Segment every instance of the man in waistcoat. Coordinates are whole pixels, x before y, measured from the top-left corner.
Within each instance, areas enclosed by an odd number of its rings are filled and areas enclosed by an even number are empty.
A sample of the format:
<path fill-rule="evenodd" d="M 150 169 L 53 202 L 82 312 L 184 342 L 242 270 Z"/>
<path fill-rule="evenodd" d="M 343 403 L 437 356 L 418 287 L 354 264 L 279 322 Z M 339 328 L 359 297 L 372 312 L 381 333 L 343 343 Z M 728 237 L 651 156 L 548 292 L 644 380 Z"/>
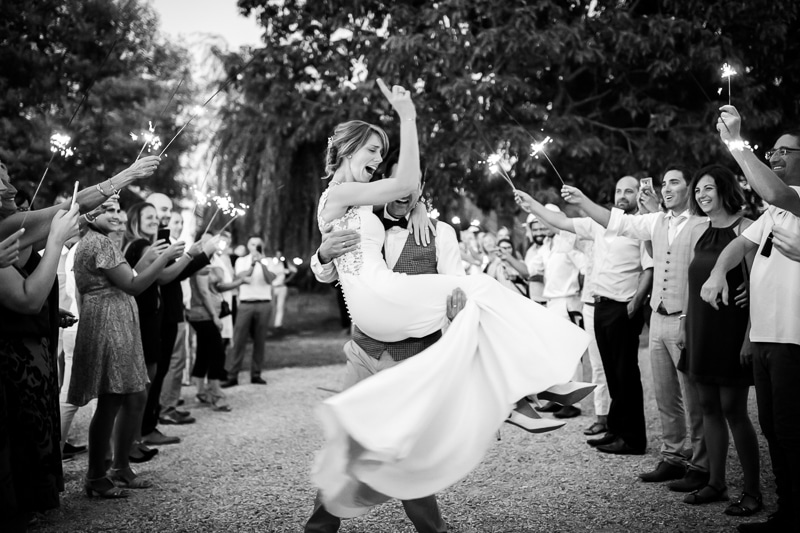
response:
<path fill-rule="evenodd" d="M 593 241 L 593 267 L 585 282 L 591 299 L 584 304 L 584 317 L 587 322 L 586 329 L 596 338 L 598 355 L 589 349 L 595 384 L 600 379 L 607 383 L 610 400 L 600 402 L 600 407 L 606 406 L 604 436 L 587 440 L 588 445 L 596 446 L 599 452 L 615 454 L 636 455 L 644 454 L 647 444 L 643 392 L 638 361 L 639 338 L 644 322 L 642 307 L 651 286 L 653 275 L 653 262 L 640 240 L 620 236 L 587 217 L 569 218 L 563 213 L 551 211 L 533 198 L 520 191 L 517 200 L 520 206 L 559 230 L 575 233 L 579 238 Z M 615 206 L 627 214 L 637 214 L 636 194 L 639 190 L 639 183 L 633 176 L 625 176 L 618 181 L 615 188 Z M 595 392 L 595 411 L 599 414 L 597 397 L 604 391 L 599 385 Z"/>
<path fill-rule="evenodd" d="M 654 271 L 651 301 L 652 314 L 649 334 L 649 347 L 656 399 L 662 426 L 661 460 L 655 470 L 639 475 L 643 482 L 660 482 L 674 480 L 668 486 L 672 491 L 689 492 L 705 487 L 709 481 L 707 453 L 703 435 L 703 422 L 696 388 L 690 379 L 676 368 L 682 351 L 678 343 L 680 321 L 684 312 L 683 306 L 687 296 L 691 230 L 696 226 L 707 222 L 707 218 L 691 215 L 688 208 L 690 172 L 676 165 L 668 166 L 662 181 L 662 195 L 667 212 L 658 212 L 641 215 L 629 215 L 615 208 L 610 211 L 590 201 L 576 188 L 567 185 L 562 188 L 562 195 L 567 202 L 580 206 L 594 220 L 618 235 L 652 242 Z M 687 414 L 689 421 L 689 434 L 693 455 L 687 460 L 683 453 L 687 430 Z"/>
<path fill-rule="evenodd" d="M 432 274 L 465 275 L 455 231 L 448 224 L 438 224 L 428 246 L 417 245 L 414 238 L 407 229 L 407 218 L 420 196 L 424 179 L 424 171 L 419 191 L 386 205 L 383 211 L 378 214 L 386 229 L 384 252 L 387 265 L 395 271 L 411 275 L 422 274 Z M 422 338 L 412 338 L 397 342 L 384 343 L 368 337 L 358 327 L 354 327 L 352 338 L 344 347 L 347 363 L 343 387 L 348 388 L 378 372 L 387 369 L 419 353 L 437 341 L 441 336 L 440 330 Z M 318 252 L 311 258 L 311 267 L 319 281 L 329 283 L 338 278 L 331 260 L 355 249 L 359 241 L 358 232 L 351 230 L 342 230 L 325 236 Z M 419 533 L 441 533 L 447 531 L 447 526 L 440 514 L 435 495 L 402 502 L 407 515 Z M 305 533 L 332 533 L 338 531 L 341 519 L 326 511 L 317 493 L 313 512 L 305 527 Z M 465 304 L 465 294 L 458 289 L 448 299 L 447 316 L 451 321 Z M 392 175 L 396 168 L 398 152 L 388 155 L 385 165 L 388 174 Z"/>

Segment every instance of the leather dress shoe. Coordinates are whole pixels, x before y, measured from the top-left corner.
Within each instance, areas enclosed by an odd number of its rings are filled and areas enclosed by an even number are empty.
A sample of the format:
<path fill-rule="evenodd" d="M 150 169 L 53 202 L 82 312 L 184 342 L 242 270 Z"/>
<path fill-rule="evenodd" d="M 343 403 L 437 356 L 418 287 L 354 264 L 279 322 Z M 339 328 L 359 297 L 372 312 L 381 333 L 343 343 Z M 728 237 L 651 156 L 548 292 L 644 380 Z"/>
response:
<path fill-rule="evenodd" d="M 553 414 L 557 418 L 573 418 L 581 415 L 581 409 L 570 405 L 563 406 L 557 411 Z"/>
<path fill-rule="evenodd" d="M 610 432 L 606 432 L 602 437 L 587 439 L 586 443 L 591 446 L 606 445 L 610 444 L 617 440 L 616 436 Z"/>
<path fill-rule="evenodd" d="M 268 382 L 259 376 L 253 376 L 251 379 L 251 383 L 253 384 L 266 385 L 267 383 Z"/>
<path fill-rule="evenodd" d="M 653 471 L 638 475 L 643 482 L 659 482 L 682 479 L 686 472 L 686 468 L 682 465 L 673 464 L 662 460 Z"/>
<path fill-rule="evenodd" d="M 668 484 L 669 490 L 676 492 L 692 492 L 701 489 L 707 485 L 709 481 L 709 473 L 691 469 L 689 469 L 683 478 L 672 482 Z"/>
<path fill-rule="evenodd" d="M 617 438 L 615 441 L 609 444 L 599 445 L 595 447 L 600 452 L 619 455 L 642 455 L 645 453 L 645 449 L 639 449 L 631 447 L 621 438 Z"/>
<path fill-rule="evenodd" d="M 238 384 L 238 379 L 234 378 L 231 378 L 221 383 L 220 386 L 222 388 L 228 388 L 239 385 Z"/>

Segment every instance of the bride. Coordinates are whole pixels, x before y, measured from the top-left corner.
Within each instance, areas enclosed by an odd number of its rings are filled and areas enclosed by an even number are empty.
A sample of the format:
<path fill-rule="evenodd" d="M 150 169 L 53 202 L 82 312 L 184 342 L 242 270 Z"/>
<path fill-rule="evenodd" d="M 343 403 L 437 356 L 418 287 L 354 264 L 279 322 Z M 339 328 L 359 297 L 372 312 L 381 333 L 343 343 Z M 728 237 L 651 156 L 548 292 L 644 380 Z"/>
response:
<path fill-rule="evenodd" d="M 352 320 L 369 336 L 387 342 L 425 336 L 441 329 L 446 321 L 446 297 L 459 287 L 467 294 L 467 304 L 435 345 L 397 366 L 373 376 L 322 403 L 319 413 L 327 443 L 316 459 L 312 475 L 328 511 L 343 518 L 357 516 L 391 497 L 405 500 L 428 496 L 460 480 L 479 464 L 516 400 L 569 381 L 589 341 L 585 332 L 528 299 L 510 291 L 488 276 L 404 275 L 389 270 L 382 256 L 384 228 L 371 208 L 409 195 L 420 187 L 419 156 L 415 109 L 409 93 L 400 86 L 390 89 L 379 79 L 380 88 L 400 119 L 400 155 L 395 177 L 369 183 L 388 148 L 388 138 L 381 128 L 357 120 L 338 125 L 329 141 L 326 156 L 326 171 L 332 182 L 320 198 L 318 213 L 319 228 L 356 229 L 361 235 L 360 246 L 334 260 Z"/>

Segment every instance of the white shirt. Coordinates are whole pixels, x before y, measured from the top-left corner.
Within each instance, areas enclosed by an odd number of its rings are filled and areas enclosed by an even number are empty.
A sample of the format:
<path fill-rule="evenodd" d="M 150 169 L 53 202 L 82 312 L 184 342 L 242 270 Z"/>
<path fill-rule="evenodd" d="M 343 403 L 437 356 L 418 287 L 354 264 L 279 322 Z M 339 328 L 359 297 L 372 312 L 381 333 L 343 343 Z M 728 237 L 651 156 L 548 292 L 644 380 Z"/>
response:
<path fill-rule="evenodd" d="M 750 314 L 751 320 L 750 341 L 755 342 L 786 343 L 800 345 L 800 326 L 797 321 L 800 316 L 800 263 L 789 259 L 773 247 L 769 257 L 764 257 L 761 252 L 773 226 L 777 225 L 793 233 L 800 233 L 800 218 L 785 210 L 770 206 L 759 219 L 742 232 L 742 236 L 759 245 L 750 276 Z M 793 190 L 800 195 L 800 187 L 792 186 Z M 730 294 L 735 291 L 735 287 L 729 287 Z"/>
<path fill-rule="evenodd" d="M 462 262 L 455 231 L 450 225 L 441 222 L 436 225 L 435 243 L 437 263 L 437 273 L 451 275 L 466 275 Z M 393 268 L 402 252 L 409 235 L 409 230 L 396 226 L 386 231 L 384 250 L 388 268 Z M 330 283 L 338 279 L 338 275 L 332 261 L 326 264 L 321 263 L 317 252 L 311 257 L 311 268 L 317 280 L 323 283 Z"/>
<path fill-rule="evenodd" d="M 608 228 L 617 234 L 629 236 L 642 240 L 652 240 L 657 222 L 662 214 L 661 212 L 638 215 L 627 215 L 621 210 L 617 208 L 612 208 Z M 674 240 L 685 227 L 691 215 L 687 208 L 683 212 L 676 214 L 671 210 L 664 216 L 670 223 L 668 231 L 668 244 L 671 245 Z M 673 224 L 672 219 L 677 219 L 683 217 L 678 224 Z"/>
<path fill-rule="evenodd" d="M 639 277 L 643 270 L 653 267 L 653 260 L 646 251 L 643 241 L 619 235 L 614 229 L 607 229 L 590 218 L 573 218 L 573 223 L 578 237 L 593 240 L 594 244 L 593 250 L 594 258 L 590 274 L 586 283 L 589 288 L 589 295 L 609 298 L 622 303 L 632 300 L 638 287 Z"/>
<path fill-rule="evenodd" d="M 575 247 L 577 236 L 571 232 L 560 231 L 552 239 L 549 247 L 543 245 L 536 257 L 544 263 L 544 289 L 542 294 L 545 299 L 558 298 L 564 298 L 579 295 L 580 289 L 579 275 L 586 269 L 586 256 Z"/>
<path fill-rule="evenodd" d="M 272 300 L 272 291 L 271 284 L 266 281 L 260 264 L 256 264 L 249 283 L 243 283 L 239 288 L 239 302 Z M 237 259 L 235 265 L 235 274 L 238 275 L 249 270 L 253 262 L 252 255 L 250 254 Z"/>

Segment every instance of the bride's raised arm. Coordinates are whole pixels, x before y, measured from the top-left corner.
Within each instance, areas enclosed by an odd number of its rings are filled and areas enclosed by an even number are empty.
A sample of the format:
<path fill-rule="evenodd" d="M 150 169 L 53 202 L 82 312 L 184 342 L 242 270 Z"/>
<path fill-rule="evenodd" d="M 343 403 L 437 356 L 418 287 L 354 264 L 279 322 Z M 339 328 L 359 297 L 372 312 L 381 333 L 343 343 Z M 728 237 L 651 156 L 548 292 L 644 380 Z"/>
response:
<path fill-rule="evenodd" d="M 388 149 L 381 131 L 373 126 L 375 132 L 361 145 L 354 148 L 351 153 L 336 157 L 341 160 L 333 174 L 333 180 L 342 184 L 330 190 L 327 202 L 322 214 L 325 220 L 331 220 L 342 215 L 348 207 L 358 205 L 382 205 L 408 195 L 419 189 L 420 171 L 419 150 L 416 126 L 416 111 L 409 92 L 402 87 L 394 86 L 391 91 L 380 78 L 377 82 L 382 92 L 397 113 L 400 120 L 400 153 L 395 177 L 385 179 L 370 183 L 371 173 L 367 169 L 373 165 L 373 170 L 382 160 L 382 156 Z M 335 136 L 328 151 L 339 150 Z"/>

